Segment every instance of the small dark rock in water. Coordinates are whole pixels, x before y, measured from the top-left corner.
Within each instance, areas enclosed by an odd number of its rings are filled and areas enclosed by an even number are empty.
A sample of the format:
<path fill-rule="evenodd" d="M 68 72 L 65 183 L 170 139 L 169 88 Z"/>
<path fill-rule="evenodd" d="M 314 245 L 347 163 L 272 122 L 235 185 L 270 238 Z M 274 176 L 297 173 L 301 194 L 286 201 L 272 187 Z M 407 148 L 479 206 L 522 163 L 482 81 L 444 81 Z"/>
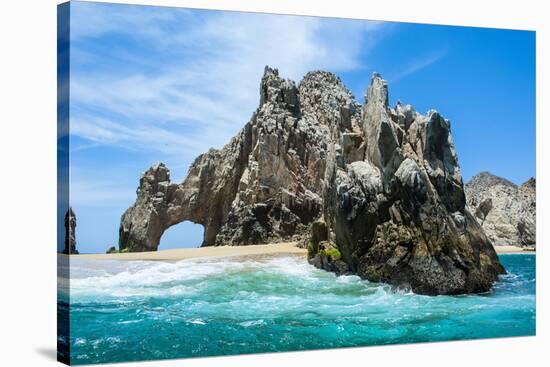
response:
<path fill-rule="evenodd" d="M 76 217 L 71 207 L 70 206 L 65 216 L 65 238 L 63 254 L 78 254 L 80 253 L 76 249 L 76 240 L 75 236 L 76 222 Z"/>
<path fill-rule="evenodd" d="M 108 254 L 117 253 L 119 252 L 115 246 L 111 246 L 106 252 Z"/>
<path fill-rule="evenodd" d="M 143 174 L 138 187 L 136 202 L 121 217 L 119 244 L 120 251 L 156 251 L 163 233 L 169 227 L 186 220 L 201 224 L 205 227 L 203 245 L 244 245 L 306 238 L 310 262 L 321 268 L 341 274 L 350 272 L 372 281 L 380 281 L 411 288 L 414 292 L 426 294 L 455 294 L 487 291 L 504 270 L 491 244 L 480 225 L 466 209 L 464 187 L 450 130 L 450 122 L 433 110 L 422 116 L 410 106 L 399 103 L 393 108 L 389 107 L 387 82 L 374 73 L 363 107 L 358 103 L 336 75 L 322 71 L 309 72 L 298 85 L 280 77 L 277 70 L 266 67 L 260 86 L 260 105 L 244 128 L 221 150 L 212 149 L 196 158 L 182 184 L 171 183 L 169 169 L 162 163 L 154 165 Z"/>

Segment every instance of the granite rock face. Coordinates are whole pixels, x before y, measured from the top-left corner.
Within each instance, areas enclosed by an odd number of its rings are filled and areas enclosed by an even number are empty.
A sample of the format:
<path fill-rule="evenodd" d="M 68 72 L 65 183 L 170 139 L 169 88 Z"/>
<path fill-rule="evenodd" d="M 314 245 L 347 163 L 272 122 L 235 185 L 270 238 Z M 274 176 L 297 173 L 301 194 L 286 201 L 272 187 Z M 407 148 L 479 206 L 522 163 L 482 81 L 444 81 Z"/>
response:
<path fill-rule="evenodd" d="M 471 179 L 465 186 L 467 201 L 467 206 L 470 212 L 474 214 L 475 219 L 480 223 L 489 239 L 496 245 L 536 246 L 536 181 L 533 177 L 519 186 L 503 178 L 493 175 L 488 172 L 482 172 Z"/>
<path fill-rule="evenodd" d="M 393 108 L 389 108 L 387 82 L 374 73 L 363 107 L 358 104 L 336 75 L 321 71 L 309 72 L 298 85 L 279 76 L 277 70 L 266 67 L 260 88 L 260 104 L 251 119 L 231 142 L 220 150 L 211 150 L 195 159 L 185 180 L 181 184 L 171 183 L 169 170 L 162 164 L 153 165 L 141 178 L 136 202 L 122 215 L 119 246 L 121 250 L 134 251 L 156 250 L 163 232 L 170 226 L 186 220 L 202 224 L 205 229 L 203 245 L 244 245 L 294 239 L 306 239 L 311 264 L 338 273 L 354 273 L 372 281 L 383 281 L 424 294 L 454 294 L 486 291 L 504 270 L 480 225 L 466 209 L 463 183 L 450 131 L 450 122 L 433 110 L 422 116 L 410 106 L 399 103 Z"/>
<path fill-rule="evenodd" d="M 389 107 L 387 83 L 378 74 L 374 74 L 366 96 L 356 146 L 365 147 L 363 159 L 358 159 L 343 148 L 345 132 L 332 129 L 326 170 L 323 213 L 329 229 L 331 240 L 338 247 L 342 260 L 348 265 L 351 272 L 371 281 L 382 281 L 423 294 L 456 294 L 488 291 L 503 269 L 489 240 L 478 223 L 465 207 L 466 201 L 462 179 L 448 121 L 435 111 L 430 111 L 425 115 L 418 114 L 411 106 L 399 103 L 393 108 Z"/>

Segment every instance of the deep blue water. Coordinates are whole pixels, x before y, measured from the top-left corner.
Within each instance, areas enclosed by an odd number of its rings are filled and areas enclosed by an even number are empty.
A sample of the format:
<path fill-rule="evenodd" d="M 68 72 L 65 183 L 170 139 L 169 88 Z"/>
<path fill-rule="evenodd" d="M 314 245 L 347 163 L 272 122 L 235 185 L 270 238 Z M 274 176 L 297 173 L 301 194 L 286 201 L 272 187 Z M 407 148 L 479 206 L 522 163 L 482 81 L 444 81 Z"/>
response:
<path fill-rule="evenodd" d="M 206 356 L 388 344 L 535 335 L 535 254 L 500 255 L 502 263 L 508 271 L 488 294 L 463 296 L 423 296 L 397 291 L 386 285 L 370 283 L 352 275 L 339 277 L 311 266 L 302 258 L 289 256 L 256 260 L 235 258 L 200 260 L 186 260 L 174 263 L 76 260 L 71 260 L 71 363 L 79 364 Z"/>

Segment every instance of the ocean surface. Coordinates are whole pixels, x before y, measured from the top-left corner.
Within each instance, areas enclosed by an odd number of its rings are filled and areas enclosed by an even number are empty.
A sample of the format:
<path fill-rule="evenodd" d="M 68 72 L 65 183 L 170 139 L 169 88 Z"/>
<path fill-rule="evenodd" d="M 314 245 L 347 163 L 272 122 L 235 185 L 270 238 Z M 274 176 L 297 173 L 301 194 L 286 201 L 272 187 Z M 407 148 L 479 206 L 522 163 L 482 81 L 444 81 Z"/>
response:
<path fill-rule="evenodd" d="M 499 256 L 507 271 L 490 293 L 465 296 L 422 296 L 393 289 L 386 285 L 371 283 L 354 276 L 337 276 L 309 265 L 303 258 L 291 256 L 259 259 L 228 258 L 220 259 L 196 259 L 173 262 L 71 260 L 70 327 L 71 363 L 82 364 L 283 351 L 483 338 L 535 335 L 535 255 L 513 254 Z"/>

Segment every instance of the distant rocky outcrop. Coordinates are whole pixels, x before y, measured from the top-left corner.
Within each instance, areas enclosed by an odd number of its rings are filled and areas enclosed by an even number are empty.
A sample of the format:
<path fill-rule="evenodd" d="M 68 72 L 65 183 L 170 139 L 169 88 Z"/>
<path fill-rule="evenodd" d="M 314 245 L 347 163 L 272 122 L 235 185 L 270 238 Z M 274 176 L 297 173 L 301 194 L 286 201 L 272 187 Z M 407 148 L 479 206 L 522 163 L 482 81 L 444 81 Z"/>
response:
<path fill-rule="evenodd" d="M 64 221 L 65 223 L 65 234 L 64 247 L 63 254 L 79 254 L 76 248 L 76 237 L 75 232 L 77 223 L 76 222 L 76 216 L 74 212 L 70 206 L 66 213 Z"/>
<path fill-rule="evenodd" d="M 121 219 L 119 249 L 129 251 L 156 250 L 163 232 L 170 226 L 186 220 L 202 224 L 205 228 L 203 246 L 220 245 L 244 245 L 302 238 L 308 243 L 309 259 L 314 265 L 338 273 L 355 273 L 369 280 L 386 282 L 426 294 L 453 294 L 486 291 L 504 270 L 482 228 L 465 207 L 464 188 L 450 131 L 450 123 L 433 110 L 422 116 L 409 105 L 388 106 L 387 82 L 374 73 L 363 107 L 358 103 L 336 75 L 321 71 L 307 73 L 299 85 L 279 77 L 277 70 L 266 67 L 260 88 L 260 105 L 244 128 L 221 150 L 212 149 L 193 161 L 186 178 L 181 184 L 171 183 L 169 169 L 162 163 L 154 165 L 141 176 L 136 203 L 124 213 Z"/>
<path fill-rule="evenodd" d="M 487 235 L 494 245 L 509 245 L 532 246 L 536 245 L 536 181 L 533 177 L 519 186 L 503 178 L 494 175 L 488 172 L 482 172 L 472 178 L 465 186 L 467 202 L 467 207 L 481 225 Z"/>

